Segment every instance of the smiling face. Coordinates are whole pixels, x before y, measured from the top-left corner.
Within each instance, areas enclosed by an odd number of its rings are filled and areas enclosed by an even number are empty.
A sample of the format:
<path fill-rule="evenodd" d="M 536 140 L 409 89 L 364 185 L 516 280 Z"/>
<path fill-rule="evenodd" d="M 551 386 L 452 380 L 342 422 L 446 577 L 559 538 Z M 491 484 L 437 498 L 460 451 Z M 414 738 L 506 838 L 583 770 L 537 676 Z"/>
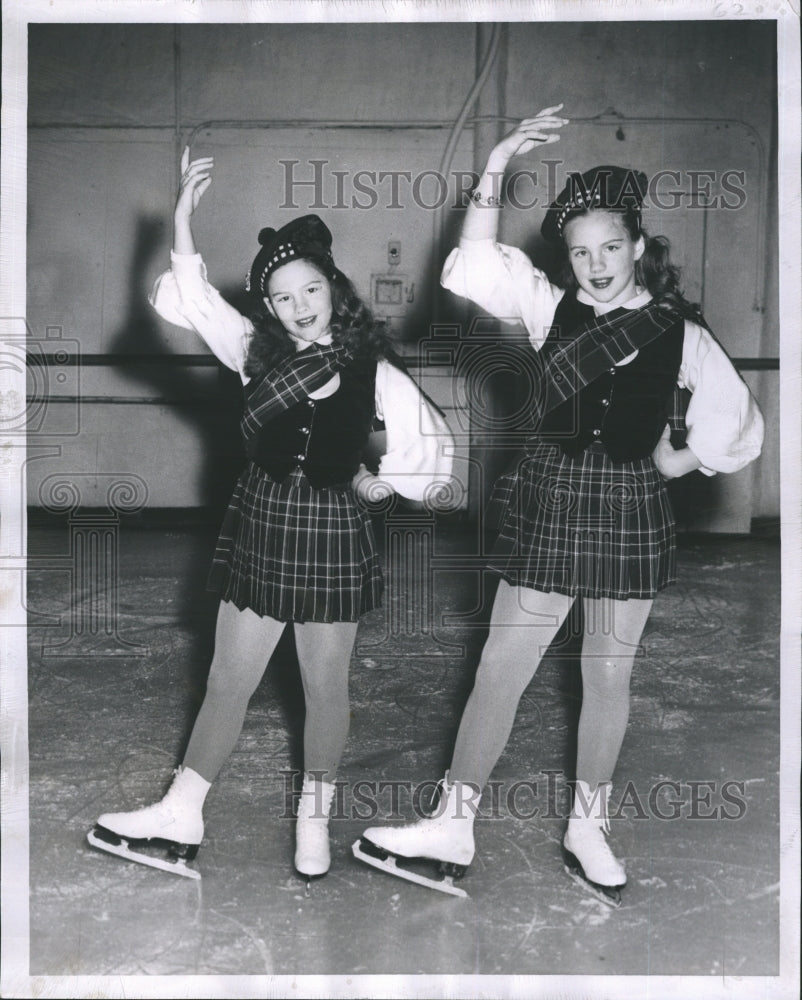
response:
<path fill-rule="evenodd" d="M 324 274 L 311 262 L 303 259 L 295 259 L 275 270 L 268 279 L 268 297 L 263 300 L 269 311 L 282 325 L 300 350 L 312 343 L 331 343 L 331 321 L 333 310 L 330 283 Z"/>
<path fill-rule="evenodd" d="M 643 238 L 633 241 L 620 215 L 614 212 L 592 211 L 571 219 L 564 227 L 564 237 L 568 252 L 568 258 L 579 286 L 595 300 L 608 306 L 616 306 L 624 304 L 636 295 L 635 262 L 643 255 L 645 245 Z"/>

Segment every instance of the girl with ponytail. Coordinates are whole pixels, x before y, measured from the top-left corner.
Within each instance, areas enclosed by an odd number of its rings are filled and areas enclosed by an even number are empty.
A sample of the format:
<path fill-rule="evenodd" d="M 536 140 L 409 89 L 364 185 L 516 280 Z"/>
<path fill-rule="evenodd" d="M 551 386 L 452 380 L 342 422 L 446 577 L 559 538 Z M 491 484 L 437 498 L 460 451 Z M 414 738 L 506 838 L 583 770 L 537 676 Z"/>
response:
<path fill-rule="evenodd" d="M 653 299 L 673 308 L 685 318 L 707 327 L 698 305 L 690 302 L 683 295 L 680 285 L 680 269 L 671 262 L 671 250 L 669 240 L 662 235 L 650 237 L 642 225 L 640 210 L 629 208 L 616 213 L 633 244 L 642 239 L 644 243 L 643 255 L 635 262 L 634 276 L 637 287 L 645 288 Z M 560 240 L 564 254 L 559 284 L 568 294 L 576 294 L 579 286 L 569 259 L 568 251 L 565 241 Z M 612 168 L 599 167 L 587 175 L 588 179 L 604 176 L 606 170 L 637 176 L 635 172 Z M 569 213 L 562 227 L 571 219 L 587 213 L 587 209 Z M 582 178 L 577 178 L 574 184 L 583 184 Z M 646 176 L 640 175 L 644 184 Z"/>
<path fill-rule="evenodd" d="M 436 859 L 453 875 L 462 874 L 474 855 L 473 822 L 481 793 L 508 741 L 519 701 L 575 601 L 581 601 L 584 614 L 582 661 L 583 698 L 578 734 L 574 801 L 563 843 L 568 870 L 606 902 L 619 904 L 627 873 L 607 843 L 610 786 L 628 721 L 630 675 L 654 597 L 675 580 L 675 529 L 665 481 L 697 469 L 708 475 L 738 471 L 759 455 L 764 425 L 757 404 L 695 307 L 684 298 L 666 240 L 645 234 L 640 213 L 649 183 L 641 171 L 605 165 L 571 176 L 541 223 L 542 236 L 560 247 L 566 260 L 560 286 L 552 284 L 519 249 L 496 242 L 501 206 L 498 183 L 512 157 L 559 139 L 561 104 L 523 121 L 494 148 L 468 206 L 459 245 L 446 260 L 441 284 L 500 319 L 524 326 L 532 347 L 531 425 L 526 454 L 515 470 L 497 482 L 492 502 L 504 512 L 488 566 L 499 578 L 488 636 L 461 723 L 435 815 L 408 826 L 370 828 L 353 850 L 365 861 L 407 878 L 408 873 L 387 856 Z M 676 387 L 690 390 L 686 445 L 674 450 L 668 424 Z M 458 890 L 448 879 L 428 883 L 450 893 Z"/>

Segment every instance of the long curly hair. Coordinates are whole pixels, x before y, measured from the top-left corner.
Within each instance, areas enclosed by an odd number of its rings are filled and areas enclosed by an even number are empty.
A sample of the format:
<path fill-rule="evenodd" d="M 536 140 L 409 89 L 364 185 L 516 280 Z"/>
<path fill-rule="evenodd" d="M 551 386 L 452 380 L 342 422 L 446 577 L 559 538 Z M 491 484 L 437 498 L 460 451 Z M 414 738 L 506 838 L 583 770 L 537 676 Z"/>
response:
<path fill-rule="evenodd" d="M 352 349 L 355 356 L 367 359 L 376 359 L 392 355 L 391 342 L 383 322 L 377 320 L 359 296 L 353 284 L 331 261 L 311 254 L 295 259 L 303 259 L 313 265 L 329 283 L 332 299 L 331 333 L 334 341 Z M 254 331 L 249 344 L 244 370 L 249 378 L 259 378 L 277 366 L 280 362 L 296 353 L 296 345 L 281 323 L 268 312 L 263 300 L 259 297 L 252 319 Z"/>
<path fill-rule="evenodd" d="M 563 230 L 572 219 L 593 212 L 606 211 L 619 217 L 633 243 L 643 237 L 645 245 L 644 253 L 635 263 L 635 279 L 637 284 L 648 289 L 654 300 L 673 309 L 684 318 L 689 319 L 709 329 L 698 305 L 686 299 L 681 289 L 681 269 L 671 262 L 669 240 L 663 236 L 650 237 L 642 225 L 639 212 L 630 210 L 596 209 L 579 208 L 568 215 L 563 224 Z M 570 293 L 575 293 L 578 286 L 568 255 L 568 248 L 563 236 L 562 247 L 563 255 L 562 268 L 557 282 Z"/>

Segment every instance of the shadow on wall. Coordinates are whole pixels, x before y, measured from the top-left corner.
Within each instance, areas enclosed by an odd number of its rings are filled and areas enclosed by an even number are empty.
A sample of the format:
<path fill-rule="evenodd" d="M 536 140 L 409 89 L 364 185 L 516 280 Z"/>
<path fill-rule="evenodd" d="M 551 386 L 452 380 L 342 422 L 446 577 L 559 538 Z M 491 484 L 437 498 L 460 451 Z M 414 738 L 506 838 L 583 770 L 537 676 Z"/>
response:
<path fill-rule="evenodd" d="M 155 257 L 163 253 L 166 221 L 160 216 L 143 216 L 138 219 L 134 248 L 129 269 L 127 318 L 110 340 L 109 353 L 130 356 L 130 361 L 117 361 L 124 377 L 153 396 L 156 407 L 161 399 L 173 400 L 171 417 L 192 430 L 199 438 L 203 460 L 198 476 L 199 505 L 211 511 L 213 519 L 221 518 L 237 477 L 245 462 L 238 428 L 243 398 L 239 376 L 222 365 L 218 365 L 216 379 L 211 389 L 206 368 L 192 367 L 173 361 L 177 356 L 167 348 L 159 319 L 147 300 L 151 289 L 148 277 Z M 151 407 L 142 407 L 142 434 L 158 434 L 159 428 L 154 425 Z M 136 363 L 135 358 L 142 355 L 165 355 L 165 363 Z M 236 308 L 245 309 L 246 304 L 237 301 L 224 290 L 223 294 Z M 194 353 L 207 353 L 199 338 Z"/>

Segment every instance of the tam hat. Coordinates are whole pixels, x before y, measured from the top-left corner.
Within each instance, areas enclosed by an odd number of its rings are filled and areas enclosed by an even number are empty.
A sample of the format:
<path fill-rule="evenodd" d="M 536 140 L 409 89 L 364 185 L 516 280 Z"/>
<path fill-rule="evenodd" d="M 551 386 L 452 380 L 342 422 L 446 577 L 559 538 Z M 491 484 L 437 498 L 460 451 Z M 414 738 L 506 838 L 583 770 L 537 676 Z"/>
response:
<path fill-rule="evenodd" d="M 264 228 L 259 232 L 258 238 L 261 248 L 254 260 L 246 281 L 246 290 L 262 298 L 266 296 L 267 283 L 272 272 L 294 259 L 312 257 L 322 258 L 334 264 L 331 252 L 332 233 L 317 215 L 306 215 L 288 223 L 280 229 Z"/>
<path fill-rule="evenodd" d="M 561 242 L 565 223 L 572 212 L 590 209 L 634 212 L 639 220 L 643 201 L 648 189 L 648 179 L 643 172 L 629 168 L 608 165 L 595 167 L 582 174 L 574 172 L 570 173 L 565 187 L 548 209 L 541 226 L 541 233 L 546 240 L 553 243 Z"/>

